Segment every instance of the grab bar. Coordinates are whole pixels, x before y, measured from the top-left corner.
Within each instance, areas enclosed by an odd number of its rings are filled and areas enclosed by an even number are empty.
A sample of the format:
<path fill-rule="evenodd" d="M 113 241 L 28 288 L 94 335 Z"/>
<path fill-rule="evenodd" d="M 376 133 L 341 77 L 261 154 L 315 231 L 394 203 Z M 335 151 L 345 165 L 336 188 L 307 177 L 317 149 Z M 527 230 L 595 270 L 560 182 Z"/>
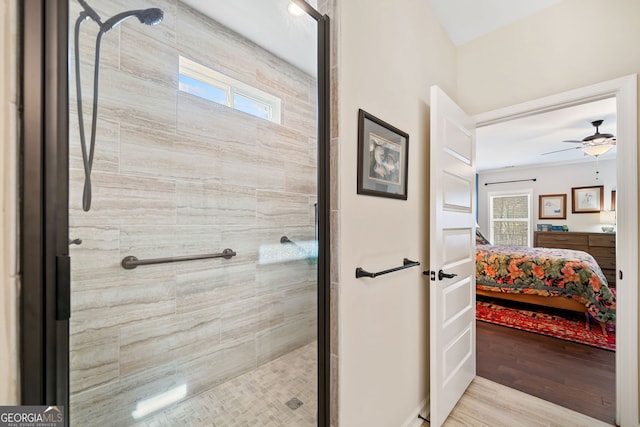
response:
<path fill-rule="evenodd" d="M 360 267 L 356 268 L 356 278 L 367 277 L 374 278 L 378 276 L 409 268 L 419 266 L 421 262 L 414 261 L 404 258 L 403 261 L 403 266 L 398 267 L 378 272 L 373 273 L 366 271 Z"/>
<path fill-rule="evenodd" d="M 227 248 L 220 253 L 196 255 L 194 255 L 151 259 L 141 260 L 134 256 L 127 256 L 122 259 L 121 264 L 123 268 L 128 270 L 136 268 L 137 266 L 176 262 L 217 258 L 222 258 L 229 259 L 238 254 L 231 249 Z"/>

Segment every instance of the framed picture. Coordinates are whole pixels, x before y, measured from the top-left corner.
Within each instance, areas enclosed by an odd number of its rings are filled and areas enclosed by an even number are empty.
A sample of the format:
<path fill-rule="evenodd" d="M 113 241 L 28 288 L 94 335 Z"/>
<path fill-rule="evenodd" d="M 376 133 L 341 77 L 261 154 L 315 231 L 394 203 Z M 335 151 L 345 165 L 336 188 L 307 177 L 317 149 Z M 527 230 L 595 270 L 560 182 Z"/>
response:
<path fill-rule="evenodd" d="M 566 202 L 567 198 L 566 194 L 552 194 L 548 195 L 539 195 L 539 219 L 566 219 Z"/>
<path fill-rule="evenodd" d="M 358 167 L 357 190 L 358 194 L 401 199 L 407 200 L 408 157 L 409 135 L 404 132 L 360 109 L 358 119 Z"/>
<path fill-rule="evenodd" d="M 572 213 L 598 213 L 603 210 L 604 200 L 604 186 L 592 186 L 588 187 L 576 187 L 572 188 Z"/>

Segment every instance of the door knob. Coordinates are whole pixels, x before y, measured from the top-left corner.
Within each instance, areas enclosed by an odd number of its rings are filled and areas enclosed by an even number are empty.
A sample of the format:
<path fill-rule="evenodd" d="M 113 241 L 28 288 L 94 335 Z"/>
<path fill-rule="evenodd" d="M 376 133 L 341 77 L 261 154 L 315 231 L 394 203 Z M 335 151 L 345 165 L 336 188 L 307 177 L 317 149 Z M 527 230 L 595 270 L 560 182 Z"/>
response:
<path fill-rule="evenodd" d="M 457 274 L 450 274 L 444 273 L 444 271 L 443 270 L 439 270 L 438 275 L 438 280 L 443 280 L 443 278 L 453 278 L 457 276 Z"/>

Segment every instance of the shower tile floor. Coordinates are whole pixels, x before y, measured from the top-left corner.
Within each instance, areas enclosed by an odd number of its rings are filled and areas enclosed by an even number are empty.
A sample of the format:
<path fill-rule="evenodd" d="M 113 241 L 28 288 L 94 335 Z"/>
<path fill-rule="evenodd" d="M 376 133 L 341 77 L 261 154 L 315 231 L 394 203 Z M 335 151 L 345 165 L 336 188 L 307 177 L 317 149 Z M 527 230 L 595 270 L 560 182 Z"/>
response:
<path fill-rule="evenodd" d="M 256 369 L 190 398 L 170 408 L 150 416 L 138 423 L 134 427 L 195 426 L 219 427 L 242 426 L 281 427 L 287 426 L 298 427 L 316 426 L 317 398 L 317 343 L 314 341 Z M 295 399 L 303 403 L 296 409 L 290 409 L 298 404 Z"/>

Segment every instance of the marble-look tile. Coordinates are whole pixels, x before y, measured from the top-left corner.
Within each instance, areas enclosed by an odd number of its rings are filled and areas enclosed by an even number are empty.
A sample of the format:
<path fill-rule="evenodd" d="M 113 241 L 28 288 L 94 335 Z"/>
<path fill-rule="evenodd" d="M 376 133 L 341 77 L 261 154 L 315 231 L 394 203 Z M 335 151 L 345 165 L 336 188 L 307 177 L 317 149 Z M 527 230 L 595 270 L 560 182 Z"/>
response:
<path fill-rule="evenodd" d="M 94 60 L 96 44 L 96 37 L 100 28 L 93 20 L 87 19 L 80 24 L 80 28 L 78 40 L 79 44 L 80 57 L 82 62 L 82 67 L 87 69 L 87 78 L 84 78 L 85 73 L 83 69 L 82 81 L 87 83 L 83 83 L 83 90 L 88 91 L 92 91 L 92 84 Z M 101 44 L 100 67 L 104 67 L 117 69 L 119 66 L 119 33 L 118 29 L 114 29 L 103 36 Z M 75 29 L 76 21 L 80 13 L 83 9 L 79 3 L 74 1 L 69 1 L 69 33 L 70 37 L 69 44 L 71 48 L 69 51 L 71 67 L 75 67 Z M 91 6 L 102 18 L 106 19 L 116 13 L 110 6 L 110 2 L 92 2 Z M 75 68 L 72 68 L 71 78 L 75 79 L 75 73 Z M 75 80 L 70 87 L 75 89 Z"/>
<path fill-rule="evenodd" d="M 256 68 L 256 81 L 261 84 L 266 92 L 287 95 L 302 101 L 312 101 L 310 86 L 310 82 L 316 80 L 303 72 L 290 66 L 286 66 L 284 61 L 271 55 L 265 55 L 265 63 Z M 313 45 L 312 49 L 316 49 Z"/>
<path fill-rule="evenodd" d="M 142 225 L 138 226 L 122 226 L 120 236 L 120 260 L 128 256 L 134 256 L 140 259 L 145 259 L 171 257 L 182 255 L 178 248 L 176 240 L 176 226 L 170 226 L 160 227 L 149 225 Z M 140 272 L 142 268 L 147 268 L 148 266 L 141 267 L 135 271 Z"/>
<path fill-rule="evenodd" d="M 121 426 L 133 424 L 135 420 L 133 414 L 137 407 L 137 402 L 154 397 L 185 384 L 184 380 L 176 375 L 176 366 L 163 366 L 153 370 L 144 371 L 139 374 L 126 376 L 103 385 L 91 388 L 81 392 L 70 394 L 70 405 L 73 409 L 70 416 L 71 425 L 84 426 Z"/>
<path fill-rule="evenodd" d="M 318 288 L 315 282 L 311 283 L 308 283 L 303 286 L 290 290 L 284 292 L 284 300 L 283 298 L 285 320 L 288 322 L 295 322 L 299 321 L 303 322 L 310 317 L 315 317 L 317 314 L 317 292 Z"/>
<path fill-rule="evenodd" d="M 221 307 L 222 312 L 221 319 L 221 339 L 223 343 L 247 335 L 253 338 L 255 333 L 268 328 L 276 326 L 284 322 L 284 304 L 281 298 L 277 298 L 272 295 L 262 296 L 262 297 L 246 299 L 227 304 Z"/>
<path fill-rule="evenodd" d="M 139 78 L 166 86 L 174 89 L 178 87 L 178 54 L 174 44 L 169 45 L 158 40 L 154 31 L 147 26 L 138 26 L 134 27 L 122 27 L 121 34 L 120 69 Z"/>
<path fill-rule="evenodd" d="M 258 154 L 257 161 L 258 165 L 257 176 L 257 185 L 255 189 L 262 190 L 285 191 L 286 174 L 285 169 L 285 160 L 281 159 L 277 160 L 269 157 L 273 157 L 271 153 L 266 157 L 264 156 L 262 150 L 258 150 Z"/>
<path fill-rule="evenodd" d="M 191 225 L 252 225 L 256 223 L 256 190 L 251 188 L 219 184 L 213 182 L 178 181 L 176 198 L 178 215 L 177 220 L 178 224 Z"/>
<path fill-rule="evenodd" d="M 304 225 L 310 223 L 308 197 L 304 195 L 260 190 L 257 193 L 257 220 L 259 225 Z"/>
<path fill-rule="evenodd" d="M 250 299 L 255 296 L 255 264 L 227 265 L 226 260 L 210 260 L 218 263 L 214 268 L 210 264 L 190 265 L 177 273 L 176 304 L 176 312 L 181 313 L 186 313 L 210 307 L 221 306 L 227 304 Z"/>
<path fill-rule="evenodd" d="M 285 177 L 286 175 L 286 184 L 285 188 L 287 192 L 317 195 L 317 179 L 316 166 L 312 166 L 290 162 L 286 162 Z"/>
<path fill-rule="evenodd" d="M 283 262 L 263 265 L 259 265 L 256 270 L 256 294 L 261 295 L 296 289 L 316 282 L 316 266 L 310 264 L 305 260 L 295 260 L 297 261 Z"/>
<path fill-rule="evenodd" d="M 118 329 L 114 327 L 95 330 L 89 330 L 76 334 L 70 334 L 70 389 L 73 393 L 116 379 L 119 375 L 119 354 Z"/>
<path fill-rule="evenodd" d="M 104 119 L 100 115 L 97 122 L 93 164 L 92 171 L 113 172 L 118 172 L 120 161 L 120 128 L 119 123 Z M 76 107 L 71 107 L 69 113 L 69 169 L 83 169 L 83 160 L 80 137 L 78 116 Z M 90 109 L 85 111 L 85 120 L 84 124 L 86 151 L 88 157 L 90 152 L 91 120 Z"/>
<path fill-rule="evenodd" d="M 331 83 L 330 96 L 330 138 L 339 138 L 340 134 L 340 126 L 339 121 L 340 105 L 338 101 L 339 85 L 339 81 L 338 68 L 332 66 L 330 76 Z"/>
<path fill-rule="evenodd" d="M 150 26 L 144 25 L 134 18 L 129 19 L 123 22 L 116 28 L 125 31 L 132 29 L 136 29 L 147 32 L 155 38 L 164 43 L 169 44 L 175 43 L 175 31 L 177 16 L 177 0 L 110 0 L 108 1 L 101 1 L 98 3 L 107 3 L 102 7 L 109 10 L 106 16 L 112 16 L 118 13 L 129 10 L 144 9 L 155 7 L 161 9 L 164 13 L 162 21 L 156 25 Z"/>
<path fill-rule="evenodd" d="M 334 210 L 330 210 L 330 230 L 331 235 L 329 244 L 331 249 L 330 251 L 331 255 L 330 260 L 330 279 L 331 283 L 340 283 L 340 257 L 341 251 L 340 238 L 341 234 L 340 229 L 340 211 Z"/>
<path fill-rule="evenodd" d="M 266 121 L 262 121 L 258 126 L 257 150 L 259 158 L 263 159 L 278 160 L 285 160 L 302 164 L 308 164 L 309 158 L 309 136 L 302 133 L 294 129 L 292 129 Z"/>
<path fill-rule="evenodd" d="M 238 376 L 251 370 L 256 368 L 256 347 L 253 340 L 242 341 L 237 340 L 225 344 L 218 350 L 205 356 L 183 363 L 178 366 L 178 373 L 185 378 L 188 385 L 189 393 L 194 394 L 199 393 Z"/>
<path fill-rule="evenodd" d="M 340 318 L 339 307 L 340 309 L 339 300 L 339 287 L 337 283 L 331 283 L 330 308 L 330 351 L 332 355 L 338 356 L 340 355 L 339 338 L 339 330 Z"/>
<path fill-rule="evenodd" d="M 161 179 L 178 179 L 215 180 L 219 174 L 221 160 L 219 148 L 210 142 L 176 134 L 173 130 L 167 131 L 145 127 L 126 125 L 121 130 L 121 169 L 122 173 L 153 177 Z"/>
<path fill-rule="evenodd" d="M 220 104 L 180 91 L 177 96 L 177 131 L 183 135 L 188 135 L 209 141 L 214 145 L 227 142 L 228 147 L 235 147 L 239 150 L 242 145 L 246 145 L 250 149 L 255 149 L 255 144 L 258 134 L 258 123 L 262 120 Z"/>
<path fill-rule="evenodd" d="M 176 217 L 175 184 L 170 181 L 127 175 L 94 172 L 91 176 L 92 186 L 92 203 L 90 212 L 82 212 L 82 192 L 84 177 L 82 171 L 70 170 L 70 188 L 69 201 L 71 226 L 90 226 L 96 224 L 107 225 L 132 224 L 153 224 L 158 225 L 175 224 Z"/>
<path fill-rule="evenodd" d="M 225 247 L 229 247 L 235 250 L 238 255 L 231 260 L 230 264 L 245 264 L 249 263 L 261 265 L 273 261 L 270 256 L 272 252 L 277 252 L 282 245 L 280 240 L 284 233 L 282 227 L 274 226 L 263 226 L 251 225 L 249 226 L 226 226 L 221 232 L 221 238 Z"/>
<path fill-rule="evenodd" d="M 81 239 L 82 243 L 78 245 L 69 245 L 69 254 L 71 258 L 72 276 L 72 281 L 85 279 L 95 277 L 96 270 L 116 265 L 120 262 L 120 232 L 119 228 L 111 226 L 101 226 L 98 225 L 85 227 L 81 226 L 69 227 L 69 239 Z"/>
<path fill-rule="evenodd" d="M 170 88 L 164 85 L 136 76 L 124 71 L 107 69 L 101 71 L 100 79 L 99 114 L 105 113 L 126 123 L 134 123 L 151 128 L 161 126 L 172 128 L 176 127 L 176 102 L 177 88 Z"/>
<path fill-rule="evenodd" d="M 313 318 L 305 319 L 304 323 L 297 322 L 291 323 L 286 323 L 280 326 L 268 329 L 257 334 L 257 340 L 256 345 L 257 349 L 258 367 L 301 346 L 307 344 L 316 339 L 315 315 Z"/>
<path fill-rule="evenodd" d="M 317 103 L 315 100 L 315 95 L 311 101 L 301 101 L 296 98 L 287 97 L 283 102 L 283 119 L 282 124 L 290 129 L 294 129 L 310 138 L 314 138 L 317 136 L 318 128 L 318 118 L 316 117 Z"/>
<path fill-rule="evenodd" d="M 124 326 L 120 329 L 120 370 L 122 375 L 126 375 L 136 372 L 171 363 L 181 363 L 213 352 L 217 349 L 220 342 L 221 331 L 220 310 L 214 307 L 181 315 L 171 315 L 155 320 L 140 322 L 134 325 Z"/>
<path fill-rule="evenodd" d="M 258 172 L 261 167 L 256 156 L 256 147 L 255 143 L 257 135 L 253 135 L 250 140 L 252 145 L 234 144 L 228 144 L 226 143 L 221 145 L 221 164 L 222 182 L 227 185 L 234 186 L 241 186 L 252 190 L 258 187 Z"/>
<path fill-rule="evenodd" d="M 175 313 L 175 275 L 173 265 L 146 266 L 127 271 L 118 264 L 109 268 L 95 269 L 93 278 L 73 281 L 71 302 L 72 312 L 70 323 L 71 334 L 78 333 L 90 329 L 96 329 L 131 323 L 160 317 Z"/>
<path fill-rule="evenodd" d="M 339 397 L 340 389 L 340 380 L 339 357 L 334 354 L 332 354 L 330 358 L 330 418 L 331 418 L 330 422 L 332 427 L 339 427 L 340 395 Z"/>
<path fill-rule="evenodd" d="M 330 153 L 329 166 L 330 170 L 329 185 L 329 205 L 331 210 L 340 210 L 340 170 L 339 147 L 339 138 L 332 138 L 330 141 Z"/>

